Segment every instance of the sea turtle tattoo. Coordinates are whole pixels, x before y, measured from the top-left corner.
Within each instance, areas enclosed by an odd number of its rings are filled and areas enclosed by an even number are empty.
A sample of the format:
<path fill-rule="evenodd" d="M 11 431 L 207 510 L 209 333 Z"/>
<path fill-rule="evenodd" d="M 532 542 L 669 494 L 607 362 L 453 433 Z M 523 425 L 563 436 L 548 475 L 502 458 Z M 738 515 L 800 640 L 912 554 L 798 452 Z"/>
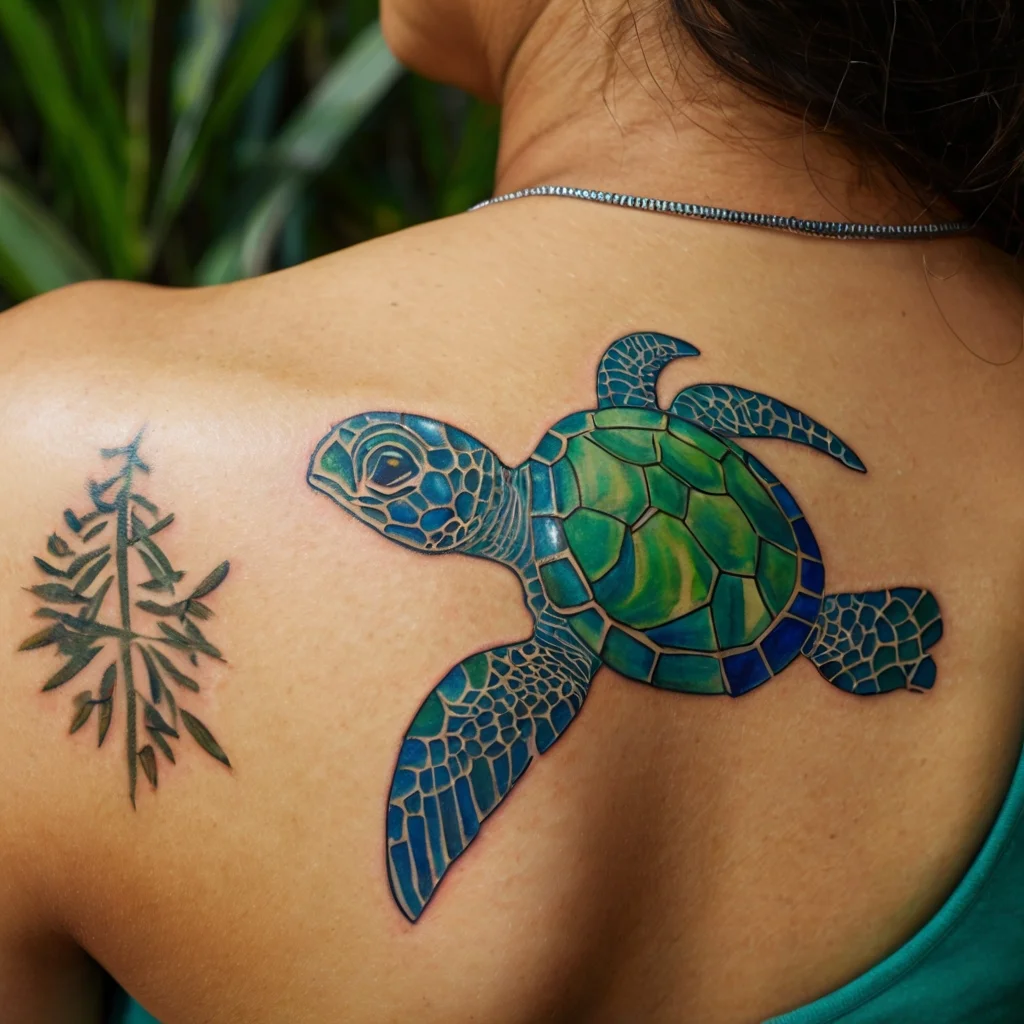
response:
<path fill-rule="evenodd" d="M 632 680 L 677 693 L 741 696 L 769 681 L 802 654 L 839 690 L 858 695 L 932 688 L 937 668 L 928 651 L 943 635 L 939 607 L 931 592 L 914 587 L 825 595 L 825 572 L 818 544 L 798 503 L 776 476 L 733 439 L 747 437 L 781 438 L 811 447 L 862 473 L 865 465 L 841 439 L 805 414 L 771 397 L 735 385 L 701 384 L 683 389 L 666 412 L 658 407 L 654 383 L 663 367 L 674 358 L 699 356 L 698 349 L 679 339 L 650 331 L 615 340 L 598 364 L 596 409 L 572 413 L 550 428 L 525 464 L 509 468 L 484 444 L 452 425 L 406 413 L 368 412 L 340 422 L 320 441 L 310 461 L 308 483 L 388 539 L 425 554 L 457 552 L 501 562 L 518 575 L 536 628 L 528 640 L 474 654 L 452 668 L 425 700 L 408 727 L 394 771 L 386 818 L 386 861 L 393 896 L 408 920 L 417 921 L 447 871 L 537 756 L 549 750 L 580 711 L 594 676 L 603 664 Z"/>

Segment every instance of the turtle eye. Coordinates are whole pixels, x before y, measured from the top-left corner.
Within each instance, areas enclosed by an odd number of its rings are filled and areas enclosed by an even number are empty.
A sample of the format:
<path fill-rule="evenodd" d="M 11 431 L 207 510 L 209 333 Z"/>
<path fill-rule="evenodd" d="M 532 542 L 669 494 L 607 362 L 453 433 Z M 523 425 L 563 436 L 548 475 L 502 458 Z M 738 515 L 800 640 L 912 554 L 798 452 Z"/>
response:
<path fill-rule="evenodd" d="M 368 480 L 381 489 L 393 489 L 408 481 L 418 473 L 418 467 L 410 454 L 398 448 L 387 447 L 376 454 L 369 469 Z"/>

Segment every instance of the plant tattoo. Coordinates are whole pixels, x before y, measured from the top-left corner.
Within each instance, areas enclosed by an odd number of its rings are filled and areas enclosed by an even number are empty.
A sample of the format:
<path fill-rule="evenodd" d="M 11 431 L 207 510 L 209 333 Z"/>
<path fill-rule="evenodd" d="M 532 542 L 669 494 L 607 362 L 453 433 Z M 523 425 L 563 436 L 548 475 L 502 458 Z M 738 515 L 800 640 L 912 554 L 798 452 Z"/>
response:
<path fill-rule="evenodd" d="M 410 414 L 368 411 L 339 423 L 318 443 L 310 462 L 308 483 L 390 540 L 422 553 L 458 552 L 501 562 L 519 576 L 535 626 L 530 639 L 474 654 L 452 668 L 425 700 L 407 730 L 394 770 L 385 823 L 386 858 L 392 895 L 407 918 L 417 921 L 447 871 L 534 760 L 552 746 L 576 717 L 600 666 L 668 692 L 739 697 L 767 682 L 803 654 L 836 689 L 857 695 L 930 690 L 937 675 L 930 649 L 943 634 L 939 606 L 931 592 L 913 586 L 826 595 L 823 557 L 805 515 L 786 486 L 734 438 L 777 438 L 807 446 L 862 474 L 866 468 L 854 452 L 829 429 L 778 399 L 730 384 L 696 384 L 678 393 L 667 412 L 658 406 L 655 385 L 662 367 L 676 358 L 699 356 L 699 349 L 680 339 L 652 332 L 632 334 L 612 343 L 598 364 L 596 409 L 572 413 L 550 428 L 525 464 L 509 468 L 484 444 L 450 424 Z"/>
<path fill-rule="evenodd" d="M 158 784 L 157 751 L 172 764 L 176 761 L 172 741 L 180 740 L 179 723 L 210 756 L 230 768 L 229 759 L 204 723 L 178 704 L 168 680 L 180 691 L 197 694 L 201 686 L 174 659 L 183 657 L 197 667 L 200 655 L 222 661 L 222 655 L 197 625 L 214 614 L 204 600 L 226 580 L 230 564 L 224 560 L 181 599 L 174 590 L 186 574 L 175 569 L 155 538 L 174 523 L 174 513 L 161 516 L 158 507 L 135 489 L 137 476 L 150 473 L 139 455 L 141 432 L 127 446 L 100 450 L 103 459 L 123 462 L 118 472 L 101 482 L 89 481 L 87 489 L 93 507 L 83 515 L 66 508 L 63 519 L 70 542 L 54 531 L 46 543 L 48 558 L 34 557 L 37 568 L 52 580 L 27 588 L 44 603 L 34 614 L 49 623 L 24 641 L 18 650 L 28 651 L 53 646 L 65 663 L 42 686 L 44 693 L 66 685 L 95 661 L 112 658 L 101 673 L 97 691 L 83 690 L 74 698 L 70 734 L 84 728 L 96 711 L 99 747 L 105 742 L 113 717 L 116 698 L 124 706 L 129 799 L 135 806 L 138 765 L 154 789 Z M 162 604 L 148 597 L 134 602 L 146 626 L 133 625 L 132 593 L 134 586 L 151 595 L 167 595 Z M 129 555 L 133 552 L 150 578 L 133 585 Z M 148 694 L 135 687 L 136 654 L 141 661 L 148 681 Z M 139 747 L 139 708 L 150 741 Z M 106 598 L 113 588 L 115 609 Z"/>

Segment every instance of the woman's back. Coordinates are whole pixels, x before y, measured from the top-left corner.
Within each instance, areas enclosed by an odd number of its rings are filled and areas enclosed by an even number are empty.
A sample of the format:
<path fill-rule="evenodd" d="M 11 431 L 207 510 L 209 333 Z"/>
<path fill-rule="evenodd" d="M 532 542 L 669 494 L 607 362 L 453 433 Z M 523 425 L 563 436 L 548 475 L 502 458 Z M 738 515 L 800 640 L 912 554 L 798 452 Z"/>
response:
<path fill-rule="evenodd" d="M 0 904 L 9 932 L 0 970 L 12 1021 L 71 1021 L 95 981 L 63 936 L 103 964 L 165 1024 L 205 1021 L 754 1021 L 834 990 L 894 950 L 930 918 L 962 876 L 996 816 L 1021 750 L 1022 662 L 1024 390 L 1019 296 L 973 243 L 836 243 L 539 197 L 440 222 L 250 283 L 193 294 L 94 284 L 19 309 L 1 321 L 4 503 L 0 523 L 0 621 L 5 703 L 0 730 L 6 835 Z M 807 447 L 753 436 L 738 442 L 783 481 L 815 530 L 831 593 L 913 586 L 935 594 L 944 624 L 933 690 L 864 697 L 831 687 L 806 657 L 739 699 L 671 692 L 600 669 L 573 726 L 532 765 L 411 924 L 390 891 L 385 816 L 398 754 L 414 713 L 451 668 L 475 652 L 523 641 L 533 629 L 516 575 L 484 558 L 422 556 L 376 533 L 306 483 L 311 454 L 333 425 L 366 410 L 417 414 L 461 427 L 513 468 L 527 460 L 548 428 L 571 412 L 594 409 L 597 362 L 616 337 L 649 330 L 687 340 L 701 355 L 670 363 L 657 385 L 662 408 L 690 384 L 723 383 L 774 396 L 826 425 L 864 460 L 865 476 Z M 146 658 L 134 655 L 140 733 L 156 752 L 158 791 L 138 762 L 136 810 L 128 803 L 124 705 L 115 702 L 106 741 L 96 753 L 104 706 L 70 739 L 61 736 L 79 689 L 101 698 L 102 655 L 57 692 L 37 692 L 61 665 L 52 648 L 12 653 L 47 622 L 32 618 L 53 578 L 34 565 L 50 534 L 81 544 L 62 510 L 92 508 L 83 481 L 116 473 L 127 455 L 100 456 L 142 429 L 135 492 L 176 518 L 160 531 L 159 549 L 186 575 L 172 598 L 132 564 L 132 601 L 181 601 L 214 565 L 231 564 L 197 619 L 142 612 L 166 656 L 203 689 L 169 685 L 180 705 L 176 765 L 159 753 Z M 191 620 L 220 655 L 196 659 L 156 621 L 182 632 Z"/>

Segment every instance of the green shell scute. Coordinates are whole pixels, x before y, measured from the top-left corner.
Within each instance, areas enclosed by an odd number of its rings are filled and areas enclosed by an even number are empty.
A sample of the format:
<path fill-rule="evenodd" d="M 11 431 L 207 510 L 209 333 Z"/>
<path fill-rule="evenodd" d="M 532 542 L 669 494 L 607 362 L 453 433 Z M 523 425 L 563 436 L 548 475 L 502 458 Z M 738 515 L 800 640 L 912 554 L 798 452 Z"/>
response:
<path fill-rule="evenodd" d="M 794 555 L 762 540 L 760 547 L 756 577 L 761 593 L 769 609 L 776 615 L 782 611 L 796 586 L 797 560 Z"/>
<path fill-rule="evenodd" d="M 713 495 L 694 490 L 690 499 L 686 522 L 692 532 L 714 561 L 723 571 L 752 576 L 755 572 L 758 546 L 758 539 L 751 525 L 733 498 L 728 495 Z"/>
<path fill-rule="evenodd" d="M 651 505 L 655 508 L 681 518 L 685 517 L 689 501 L 690 488 L 660 465 L 645 467 L 645 473 Z"/>
<path fill-rule="evenodd" d="M 600 651 L 606 626 L 606 618 L 596 609 L 590 608 L 568 617 L 568 622 L 575 633 L 594 651 Z"/>
<path fill-rule="evenodd" d="M 532 514 L 542 583 L 552 604 L 564 613 L 571 628 L 607 665 L 630 677 L 685 692 L 730 693 L 722 662 L 732 654 L 758 646 L 796 599 L 804 554 L 770 481 L 754 471 L 741 447 L 698 426 L 657 410 L 615 407 L 568 416 L 545 435 L 543 455 L 554 456 L 550 464 L 550 503 L 544 486 Z"/>
<path fill-rule="evenodd" d="M 654 682 L 661 688 L 689 693 L 722 694 L 727 692 L 719 659 L 707 656 L 684 654 L 663 654 L 658 661 L 653 678 Z"/>
<path fill-rule="evenodd" d="M 602 659 L 611 667 L 628 677 L 645 681 L 650 679 L 656 656 L 656 652 L 650 646 L 613 625 L 608 631 L 604 645 L 600 652 Z"/>
<path fill-rule="evenodd" d="M 683 481 L 702 491 L 710 493 L 725 493 L 725 488 L 722 467 L 716 460 L 699 448 L 666 433 L 659 438 L 663 466 Z"/>
<path fill-rule="evenodd" d="M 719 643 L 726 649 L 751 644 L 763 633 L 774 617 L 766 607 L 760 595 L 754 579 L 724 574 L 718 579 L 712 604 L 712 611 Z"/>
<path fill-rule="evenodd" d="M 592 414 L 595 427 L 602 428 L 642 428 L 662 430 L 666 429 L 669 419 L 668 415 L 658 410 L 635 408 L 610 407 Z"/>
<path fill-rule="evenodd" d="M 550 428 L 549 432 L 566 438 L 570 438 L 591 429 L 594 424 L 594 414 L 589 412 L 576 412 L 565 417 Z"/>
<path fill-rule="evenodd" d="M 579 508 L 565 522 L 565 532 L 570 548 L 585 575 L 592 581 L 598 580 L 614 566 L 620 557 L 626 528 L 624 523 L 604 513 L 585 508 Z"/>
<path fill-rule="evenodd" d="M 643 465 L 655 465 L 659 460 L 659 455 L 655 445 L 654 435 L 652 431 L 633 429 L 596 429 L 588 436 L 596 443 L 610 453 L 632 463 Z"/>
<path fill-rule="evenodd" d="M 540 574 L 545 589 L 553 603 L 558 607 L 566 608 L 577 607 L 588 602 L 591 596 L 584 580 L 571 560 L 567 558 L 561 558 L 540 567 Z"/>
<path fill-rule="evenodd" d="M 669 432 L 676 437 L 698 448 L 715 460 L 720 461 L 729 448 L 725 442 L 706 430 L 684 420 L 673 417 L 668 426 Z"/>
<path fill-rule="evenodd" d="M 561 459 L 551 467 L 555 508 L 556 513 L 560 516 L 568 516 L 576 509 L 580 507 L 581 501 L 579 486 L 571 465 L 567 459 Z"/>
<path fill-rule="evenodd" d="M 594 593 L 600 605 L 616 620 L 637 630 L 652 628 L 692 611 L 708 599 L 717 570 L 685 525 L 677 519 L 658 511 L 638 529 L 626 537 L 621 556 L 615 567 L 594 585 Z"/>
<path fill-rule="evenodd" d="M 680 618 L 646 631 L 648 637 L 660 646 L 681 650 L 690 650 L 712 652 L 718 650 L 719 644 L 715 633 L 710 606 L 706 605 Z"/>
<path fill-rule="evenodd" d="M 794 553 L 799 549 L 792 526 L 766 488 L 753 475 L 739 457 L 730 452 L 724 457 L 722 465 L 728 492 L 736 501 L 759 535 L 787 550 Z"/>
<path fill-rule="evenodd" d="M 568 444 L 567 455 L 578 480 L 582 506 L 614 515 L 630 525 L 636 522 L 647 508 L 648 502 L 643 468 L 621 460 L 582 435 L 573 438 Z"/>

